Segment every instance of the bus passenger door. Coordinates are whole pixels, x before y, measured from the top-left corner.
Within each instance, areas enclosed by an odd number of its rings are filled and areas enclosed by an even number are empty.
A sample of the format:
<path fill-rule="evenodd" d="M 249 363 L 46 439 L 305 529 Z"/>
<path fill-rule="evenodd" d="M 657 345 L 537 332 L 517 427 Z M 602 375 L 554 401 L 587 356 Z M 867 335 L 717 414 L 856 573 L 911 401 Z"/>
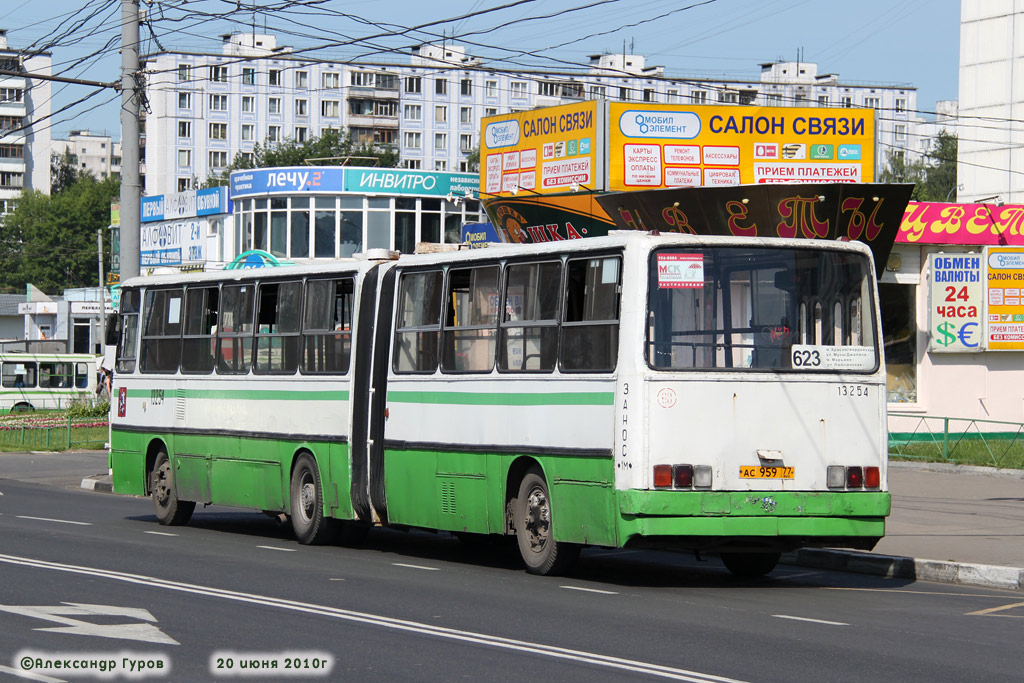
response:
<path fill-rule="evenodd" d="M 381 279 L 378 309 L 379 313 L 373 337 L 373 355 L 370 381 L 369 422 L 369 490 L 373 509 L 383 523 L 387 521 L 387 505 L 385 489 L 385 430 L 388 366 L 390 356 L 391 334 L 395 316 L 393 309 L 397 276 L 395 268 L 389 268 Z"/>

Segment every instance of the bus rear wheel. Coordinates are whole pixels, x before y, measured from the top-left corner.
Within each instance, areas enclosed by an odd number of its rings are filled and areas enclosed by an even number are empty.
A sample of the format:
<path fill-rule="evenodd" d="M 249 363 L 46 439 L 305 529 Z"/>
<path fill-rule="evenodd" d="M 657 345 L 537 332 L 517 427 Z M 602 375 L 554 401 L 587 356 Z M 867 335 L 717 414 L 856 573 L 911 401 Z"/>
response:
<path fill-rule="evenodd" d="M 541 473 L 535 469 L 530 469 L 521 482 L 515 506 L 514 524 L 520 553 L 529 573 L 541 575 L 563 575 L 571 566 L 579 554 L 579 546 L 556 541 L 553 535 L 552 512 L 550 497 L 547 485 Z"/>
<path fill-rule="evenodd" d="M 722 562 L 729 571 L 736 576 L 744 578 L 758 578 L 766 575 L 774 570 L 782 554 L 775 552 L 730 553 L 722 552 L 721 557 Z"/>
<path fill-rule="evenodd" d="M 307 453 L 298 456 L 292 473 L 290 491 L 290 500 L 291 520 L 294 533 L 299 543 L 307 545 L 323 544 L 332 541 L 335 531 L 334 520 L 324 515 L 322 486 L 318 468 L 315 459 Z"/>
<path fill-rule="evenodd" d="M 161 449 L 157 455 L 151 475 L 151 494 L 158 521 L 163 525 L 182 525 L 188 522 L 195 508 L 195 503 L 191 501 L 182 501 L 178 500 L 174 484 L 173 474 L 167 453 Z"/>

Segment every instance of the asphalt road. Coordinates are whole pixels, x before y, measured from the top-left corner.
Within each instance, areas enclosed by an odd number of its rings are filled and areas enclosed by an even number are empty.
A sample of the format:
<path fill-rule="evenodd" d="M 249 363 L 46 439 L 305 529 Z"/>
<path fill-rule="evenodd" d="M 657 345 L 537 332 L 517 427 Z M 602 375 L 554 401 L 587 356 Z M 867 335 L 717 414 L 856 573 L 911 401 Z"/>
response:
<path fill-rule="evenodd" d="M 1024 664 L 1024 594 L 886 579 L 786 567 L 757 582 L 735 580 L 718 563 L 670 553 L 587 550 L 571 578 L 528 576 L 508 548 L 473 549 L 446 535 L 375 530 L 362 548 L 298 546 L 287 528 L 260 514 L 212 507 L 197 511 L 189 526 L 168 528 L 157 525 L 148 500 L 74 490 L 55 473 L 46 484 L 0 479 L 0 677 L 14 679 L 24 657 L 45 662 L 144 662 L 155 680 L 217 680 L 220 676 L 282 680 L 296 661 L 305 680 L 489 681 L 522 676 L 571 681 L 650 679 L 709 681 L 981 680 L 1017 679 Z M 50 669 L 34 680 L 82 680 L 81 671 Z"/>

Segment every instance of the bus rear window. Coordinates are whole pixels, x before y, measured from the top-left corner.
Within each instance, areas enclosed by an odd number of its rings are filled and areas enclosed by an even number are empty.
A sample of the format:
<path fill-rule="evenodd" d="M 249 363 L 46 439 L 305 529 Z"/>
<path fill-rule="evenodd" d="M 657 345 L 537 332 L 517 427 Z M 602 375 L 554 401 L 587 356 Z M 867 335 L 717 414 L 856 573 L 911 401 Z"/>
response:
<path fill-rule="evenodd" d="M 652 253 L 649 268 L 646 360 L 652 368 L 663 370 L 720 369 L 734 370 L 872 372 L 878 365 L 874 309 L 871 304 L 873 275 L 868 259 L 860 254 L 816 249 L 710 247 L 701 249 L 663 249 Z"/>

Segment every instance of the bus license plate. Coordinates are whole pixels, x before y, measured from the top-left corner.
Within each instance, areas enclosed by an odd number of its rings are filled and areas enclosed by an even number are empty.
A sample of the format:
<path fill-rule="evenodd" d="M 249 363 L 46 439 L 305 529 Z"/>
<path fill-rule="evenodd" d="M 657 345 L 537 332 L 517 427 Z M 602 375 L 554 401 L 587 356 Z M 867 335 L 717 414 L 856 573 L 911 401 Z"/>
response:
<path fill-rule="evenodd" d="M 795 467 L 771 466 L 740 466 L 740 478 L 751 479 L 793 479 L 795 474 Z"/>

